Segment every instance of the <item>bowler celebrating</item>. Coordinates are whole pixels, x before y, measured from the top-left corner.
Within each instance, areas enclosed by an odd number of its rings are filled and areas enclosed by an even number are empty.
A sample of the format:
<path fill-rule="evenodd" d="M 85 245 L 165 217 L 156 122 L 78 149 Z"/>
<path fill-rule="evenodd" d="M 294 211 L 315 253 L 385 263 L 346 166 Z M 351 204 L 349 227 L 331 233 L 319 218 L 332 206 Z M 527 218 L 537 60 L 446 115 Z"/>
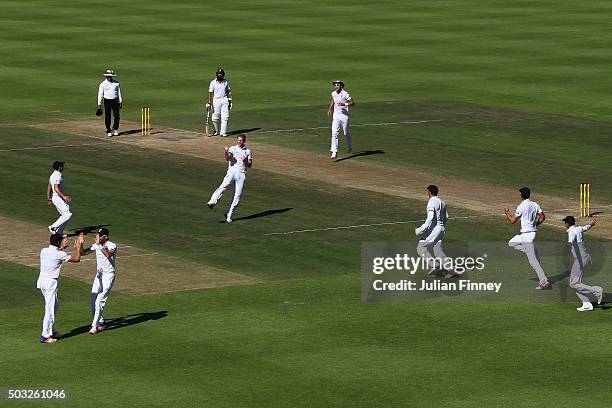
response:
<path fill-rule="evenodd" d="M 245 134 L 238 135 L 236 145 L 226 148 L 224 153 L 225 158 L 228 162 L 228 170 L 225 177 L 217 190 L 212 194 L 211 198 L 207 204 L 210 209 L 214 207 L 225 191 L 230 184 L 234 183 L 235 186 L 234 197 L 226 215 L 226 222 L 231 223 L 234 210 L 239 203 L 246 178 L 246 174 L 247 168 L 251 168 L 253 163 L 251 151 L 245 146 L 246 136 Z"/>
<path fill-rule="evenodd" d="M 546 218 L 545 214 L 538 204 L 530 199 L 530 190 L 527 186 L 519 189 L 522 201 L 516 209 L 515 214 L 511 214 L 509 209 L 505 207 L 504 212 L 508 220 L 512 224 L 516 223 L 520 218 L 521 224 L 521 228 L 519 234 L 515 235 L 508 243 L 510 247 L 526 254 L 529 262 L 539 279 L 539 284 L 535 289 L 550 289 L 550 284 L 546 275 L 540 264 L 534 242 L 537 230 L 537 226 L 544 222 Z"/>

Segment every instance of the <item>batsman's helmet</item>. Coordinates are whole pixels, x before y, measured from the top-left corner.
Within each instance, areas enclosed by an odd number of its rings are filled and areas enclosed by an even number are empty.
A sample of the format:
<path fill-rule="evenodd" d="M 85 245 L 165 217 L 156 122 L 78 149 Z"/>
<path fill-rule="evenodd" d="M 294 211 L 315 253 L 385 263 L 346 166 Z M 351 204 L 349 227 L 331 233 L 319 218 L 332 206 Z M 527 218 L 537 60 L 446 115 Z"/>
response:
<path fill-rule="evenodd" d="M 216 77 L 219 78 L 224 78 L 225 74 L 224 70 L 222 68 L 218 68 L 216 72 Z"/>
<path fill-rule="evenodd" d="M 343 88 L 344 86 L 344 82 L 340 80 L 334 80 L 332 83 L 333 85 L 338 84 L 342 86 Z"/>

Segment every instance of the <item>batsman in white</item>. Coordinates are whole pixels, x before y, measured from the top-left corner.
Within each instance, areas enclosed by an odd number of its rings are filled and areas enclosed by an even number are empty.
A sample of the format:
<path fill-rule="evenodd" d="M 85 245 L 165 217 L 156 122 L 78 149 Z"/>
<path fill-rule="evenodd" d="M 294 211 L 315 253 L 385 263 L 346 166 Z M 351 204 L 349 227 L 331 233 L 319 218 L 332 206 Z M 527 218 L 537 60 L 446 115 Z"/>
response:
<path fill-rule="evenodd" d="M 582 306 L 576 309 L 581 312 L 593 310 L 593 306 L 589 300 L 588 295 L 595 295 L 598 304 L 602 304 L 603 298 L 603 288 L 600 286 L 590 286 L 582 283 L 582 279 L 585 268 L 592 263 L 592 259 L 585 246 L 583 237 L 583 233 L 589 230 L 597 224 L 596 220 L 592 220 L 589 224 L 581 227 L 576 225 L 576 219 L 572 216 L 566 216 L 563 220 L 568 233 L 568 241 L 574 261 L 571 269 L 570 282 L 570 287 L 576 290 L 576 295 L 582 302 Z"/>
<path fill-rule="evenodd" d="M 342 128 L 345 137 L 347 150 L 348 154 L 352 152 L 352 142 L 349 129 L 349 106 L 355 105 L 354 101 L 347 91 L 344 90 L 344 84 L 341 80 L 336 80 L 331 83 L 334 85 L 335 89 L 332 93 L 332 98 L 328 108 L 328 116 L 332 117 L 331 155 L 331 159 L 335 159 L 337 157 L 338 145 L 338 136 L 340 128 Z"/>
<path fill-rule="evenodd" d="M 245 134 L 238 135 L 236 145 L 229 147 L 225 147 L 224 157 L 228 162 L 228 170 L 219 188 L 212 194 L 211 198 L 207 204 L 210 209 L 214 207 L 225 191 L 230 184 L 234 182 L 235 188 L 233 200 L 226 214 L 226 220 L 228 223 L 232 222 L 233 213 L 240 201 L 243 188 L 246 181 L 246 174 L 247 168 L 251 168 L 253 163 L 252 155 L 250 149 L 245 146 L 246 137 Z"/>
<path fill-rule="evenodd" d="M 62 335 L 55 330 L 55 317 L 59 307 L 59 302 L 58 293 L 59 285 L 58 281 L 61 270 L 62 263 L 67 262 L 72 262 L 76 263 L 80 262 L 82 246 L 85 237 L 81 233 L 75 241 L 74 247 L 75 255 L 68 255 L 64 250 L 68 245 L 68 238 L 60 234 L 52 234 L 50 237 L 50 244 L 47 248 L 43 248 L 40 253 L 40 271 L 37 283 L 37 288 L 41 290 L 45 300 L 45 312 L 42 324 L 42 333 L 40 339 L 40 343 L 54 343 Z"/>
<path fill-rule="evenodd" d="M 229 117 L 229 112 L 232 108 L 232 95 L 229 83 L 228 81 L 224 79 L 225 73 L 223 69 L 219 68 L 216 72 L 216 78 L 211 81 L 208 92 L 208 101 L 206 105 L 206 109 L 209 110 L 213 109 L 212 120 L 215 131 L 213 135 L 227 136 L 227 128 Z"/>
<path fill-rule="evenodd" d="M 47 188 L 47 199 L 48 205 L 54 204 L 60 216 L 52 225 L 48 226 L 48 229 L 51 234 L 63 234 L 65 227 L 72 215 L 70 211 L 69 203 L 71 202 L 71 196 L 64 193 L 64 184 L 63 180 L 64 162 L 59 161 L 55 161 L 52 166 L 54 170 L 52 174 L 50 175 Z"/>
<path fill-rule="evenodd" d="M 537 226 L 544 222 L 546 218 L 545 214 L 538 204 L 530 199 L 531 190 L 527 187 L 523 187 L 519 189 L 522 200 L 513 215 L 507 207 L 503 210 L 510 224 L 516 223 L 520 218 L 521 224 L 521 228 L 519 234 L 515 235 L 508 243 L 510 247 L 521 252 L 525 253 L 531 266 L 536 273 L 539 279 L 539 284 L 535 289 L 550 289 L 550 284 L 540 263 L 534 242 L 536 237 Z"/>
<path fill-rule="evenodd" d="M 429 275 L 433 275 L 438 270 L 445 270 L 447 279 L 459 275 L 451 268 L 444 268 L 448 263 L 448 258 L 443 249 L 443 240 L 445 236 L 445 228 L 448 217 L 445 201 L 438 197 L 438 187 L 430 184 L 427 188 L 429 200 L 426 207 L 427 215 L 425 222 L 419 227 L 415 229 L 415 233 L 420 239 L 417 245 L 417 253 L 424 258 L 426 267 L 430 268 Z M 433 249 L 434 256 L 431 255 L 430 249 Z"/>
<path fill-rule="evenodd" d="M 106 329 L 102 314 L 104 309 L 115 279 L 115 265 L 117 249 L 117 245 L 109 240 L 109 230 L 106 228 L 100 228 L 97 232 L 94 244 L 84 250 L 84 256 L 95 251 L 97 264 L 96 273 L 91 292 L 91 307 L 93 318 L 89 333 L 93 335 Z"/>

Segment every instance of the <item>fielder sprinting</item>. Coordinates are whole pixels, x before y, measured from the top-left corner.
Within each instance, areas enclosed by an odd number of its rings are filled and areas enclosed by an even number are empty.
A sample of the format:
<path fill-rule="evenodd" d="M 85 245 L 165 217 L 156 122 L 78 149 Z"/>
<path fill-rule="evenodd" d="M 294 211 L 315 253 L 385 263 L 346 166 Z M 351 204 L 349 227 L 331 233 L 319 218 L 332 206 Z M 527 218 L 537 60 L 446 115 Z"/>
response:
<path fill-rule="evenodd" d="M 226 148 L 224 153 L 225 157 L 228 162 L 228 170 L 219 188 L 212 194 L 211 198 L 207 204 L 210 209 L 214 207 L 230 184 L 234 183 L 235 188 L 233 200 L 226 214 L 226 220 L 228 223 L 232 222 L 232 217 L 235 209 L 238 205 L 240 201 L 243 188 L 246 181 L 246 174 L 247 168 L 251 168 L 253 163 L 251 151 L 245 146 L 246 136 L 245 134 L 238 135 L 236 145 Z"/>
<path fill-rule="evenodd" d="M 54 170 L 50 176 L 47 188 L 47 201 L 49 205 L 54 204 L 60 216 L 52 225 L 48 226 L 48 229 L 51 234 L 63 234 L 65 227 L 72 215 L 70 211 L 69 203 L 71 202 L 71 196 L 64 193 L 63 171 L 65 162 L 55 161 L 52 166 Z"/>
<path fill-rule="evenodd" d="M 68 238 L 60 234 L 52 234 L 50 237 L 50 245 L 46 248 L 42 249 L 40 253 L 40 271 L 37 283 L 37 288 L 41 290 L 45 300 L 45 312 L 42 324 L 42 333 L 40 339 L 40 343 L 55 343 L 62 335 L 56 331 L 55 324 L 55 317 L 59 307 L 59 300 L 58 296 L 59 282 L 58 283 L 62 263 L 67 262 L 72 262 L 76 263 L 80 262 L 82 247 L 84 237 L 81 233 L 76 240 L 74 245 L 75 255 L 68 255 L 64 250 L 68 245 Z"/>
<path fill-rule="evenodd" d="M 600 286 L 589 286 L 583 283 L 582 280 L 584 269 L 592 263 L 592 259 L 586 248 L 584 242 L 583 233 L 591 229 L 597 223 L 595 219 L 583 227 L 577 226 L 574 216 L 566 216 L 563 220 L 568 233 L 568 241 L 574 261 L 571 269 L 570 282 L 570 287 L 576 290 L 576 295 L 582 302 L 582 306 L 576 309 L 581 312 L 593 310 L 593 306 L 589 300 L 588 295 L 595 295 L 598 304 L 602 304 L 604 289 Z"/>
<path fill-rule="evenodd" d="M 91 292 L 91 307 L 93 318 L 89 333 L 93 335 L 106 329 L 102 313 L 104 309 L 115 279 L 115 264 L 117 249 L 117 245 L 109 240 L 109 230 L 106 228 L 100 228 L 97 232 L 95 242 L 88 248 L 84 250 L 84 255 L 88 254 L 95 250 L 97 264 L 96 273 Z"/>
<path fill-rule="evenodd" d="M 335 159 L 337 157 L 338 145 L 338 136 L 340 128 L 342 128 L 345 138 L 347 150 L 348 154 L 352 152 L 352 142 L 349 129 L 349 106 L 353 106 L 355 103 L 349 93 L 343 89 L 345 84 L 340 80 L 336 80 L 331 83 L 334 85 L 335 89 L 332 93 L 332 98 L 328 108 L 328 116 L 332 117 L 332 121 L 331 154 L 331 159 Z"/>
<path fill-rule="evenodd" d="M 447 273 L 445 277 L 449 278 L 458 275 L 452 268 L 448 269 L 443 268 L 448 258 L 443 249 L 443 241 L 445 234 L 445 226 L 448 219 L 448 214 L 445 203 L 442 199 L 438 197 L 438 187 L 430 184 L 427 188 L 429 200 L 426 207 L 427 215 L 425 222 L 419 227 L 415 229 L 415 233 L 420 239 L 417 246 L 417 253 L 424 258 L 426 267 L 430 268 L 429 275 L 433 275 L 434 272 L 441 269 L 445 269 Z M 433 250 L 434 256 L 429 251 Z"/>
<path fill-rule="evenodd" d="M 208 92 L 208 100 L 206 106 L 206 111 L 213 109 L 212 120 L 215 131 L 213 135 L 215 136 L 220 135 L 226 138 L 229 116 L 229 112 L 232 108 L 232 96 L 230 86 L 228 81 L 224 79 L 225 73 L 223 69 L 219 68 L 216 72 L 216 78 L 211 81 Z"/>
<path fill-rule="evenodd" d="M 521 228 L 519 234 L 515 235 L 508 243 L 510 247 L 521 252 L 525 253 L 531 266 L 538 276 L 539 284 L 535 289 L 550 289 L 550 284 L 546 275 L 540 264 L 536 248 L 534 243 L 536 236 L 537 226 L 544 222 L 546 218 L 545 214 L 538 204 L 530 199 L 531 190 L 527 187 L 523 187 L 519 189 L 522 200 L 513 215 L 507 207 L 503 210 L 510 224 L 516 223 L 520 218 L 521 224 Z"/>

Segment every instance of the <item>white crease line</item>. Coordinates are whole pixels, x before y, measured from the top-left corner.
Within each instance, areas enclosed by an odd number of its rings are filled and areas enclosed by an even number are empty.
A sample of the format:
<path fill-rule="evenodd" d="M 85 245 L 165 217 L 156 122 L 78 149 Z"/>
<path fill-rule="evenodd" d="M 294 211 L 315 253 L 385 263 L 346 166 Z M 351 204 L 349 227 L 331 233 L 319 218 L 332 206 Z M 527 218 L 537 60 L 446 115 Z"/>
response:
<path fill-rule="evenodd" d="M 416 223 L 425 222 L 422 218 L 421 220 L 415 220 L 391 222 L 376 223 L 329 227 L 280 232 L 276 232 L 263 234 L 264 236 L 285 235 L 313 232 L 321 232 L 325 231 L 346 229 L 363 228 L 390 225 L 396 225 Z M 505 216 L 502 212 L 501 214 L 488 214 L 468 216 L 449 217 L 449 220 L 465 219 L 469 219 L 485 217 L 492 217 Z M 551 213 L 556 213 L 566 211 L 575 211 L 580 209 L 578 208 L 566 208 L 564 209 L 560 209 L 550 210 Z M 563 225 L 560 225 L 551 223 L 547 223 L 543 225 L 566 229 Z M 591 209 L 593 210 L 612 207 L 612 205 L 606 205 L 604 206 L 600 206 Z"/>
<path fill-rule="evenodd" d="M 406 124 L 417 124 L 433 122 L 439 122 L 443 120 L 421 120 L 419 121 L 411 121 L 389 122 L 376 123 L 356 124 L 351 124 L 351 127 L 380 126 L 384 126 Z M 265 131 L 255 131 L 254 133 L 262 134 L 267 133 L 272 133 L 293 132 L 304 131 L 325 129 L 329 129 L 331 126 L 318 126 L 320 127 L 303 128 L 285 129 L 281 129 Z"/>
<path fill-rule="evenodd" d="M 21 148 L 7 149 L 0 149 L 0 152 L 23 151 L 30 150 L 32 150 L 54 149 L 59 148 L 76 147 L 85 146 L 98 145 L 108 143 L 106 142 L 99 142 L 97 143 L 72 144 L 68 145 L 56 145 L 48 146 L 30 147 Z"/>

